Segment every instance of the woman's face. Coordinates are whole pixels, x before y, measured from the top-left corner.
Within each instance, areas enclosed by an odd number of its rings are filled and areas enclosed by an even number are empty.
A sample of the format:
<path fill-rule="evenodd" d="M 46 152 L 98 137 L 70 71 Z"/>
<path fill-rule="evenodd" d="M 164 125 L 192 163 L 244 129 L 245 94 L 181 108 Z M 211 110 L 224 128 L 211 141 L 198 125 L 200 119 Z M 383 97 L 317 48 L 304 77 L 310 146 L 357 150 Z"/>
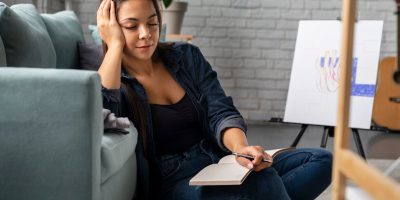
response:
<path fill-rule="evenodd" d="M 156 11 L 151 0 L 130 0 L 121 2 L 119 9 L 117 13 L 118 17 L 118 21 L 122 29 L 126 42 L 124 49 L 124 54 L 130 57 L 133 57 L 142 60 L 146 60 L 151 59 L 157 45 L 159 38 L 159 22 L 157 18 Z"/>

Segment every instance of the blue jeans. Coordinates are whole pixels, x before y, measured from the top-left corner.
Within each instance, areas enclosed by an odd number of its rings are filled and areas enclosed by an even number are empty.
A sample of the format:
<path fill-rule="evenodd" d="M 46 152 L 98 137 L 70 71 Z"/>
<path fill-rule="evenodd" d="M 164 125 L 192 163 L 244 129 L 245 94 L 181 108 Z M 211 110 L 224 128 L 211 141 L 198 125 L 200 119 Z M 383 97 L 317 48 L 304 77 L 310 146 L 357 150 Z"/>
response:
<path fill-rule="evenodd" d="M 314 199 L 328 187 L 331 180 L 332 156 L 330 152 L 322 149 L 303 148 L 282 153 L 275 157 L 272 167 L 263 170 L 259 172 L 252 172 L 242 184 L 237 186 L 189 186 L 189 180 L 198 172 L 209 164 L 216 163 L 219 159 L 210 145 L 203 141 L 184 152 L 179 154 L 161 156 L 158 160 L 158 163 L 161 176 L 161 189 L 159 199 L 193 200 L 202 199 L 233 199 L 271 199 L 275 200 L 296 199 L 306 200 L 309 199 Z"/>

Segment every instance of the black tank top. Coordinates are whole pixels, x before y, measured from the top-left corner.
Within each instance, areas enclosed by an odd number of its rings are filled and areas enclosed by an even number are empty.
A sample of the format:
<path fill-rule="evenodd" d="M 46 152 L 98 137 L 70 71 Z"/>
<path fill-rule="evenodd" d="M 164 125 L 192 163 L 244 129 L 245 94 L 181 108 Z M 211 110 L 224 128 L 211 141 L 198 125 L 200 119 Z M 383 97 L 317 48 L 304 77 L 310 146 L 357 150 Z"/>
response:
<path fill-rule="evenodd" d="M 156 147 L 156 154 L 159 155 L 181 153 L 188 149 L 202 139 L 202 134 L 200 120 L 198 119 L 196 110 L 187 94 L 185 94 L 183 98 L 178 102 L 171 105 L 166 105 L 150 104 L 151 108 L 152 116 L 154 139 Z"/>

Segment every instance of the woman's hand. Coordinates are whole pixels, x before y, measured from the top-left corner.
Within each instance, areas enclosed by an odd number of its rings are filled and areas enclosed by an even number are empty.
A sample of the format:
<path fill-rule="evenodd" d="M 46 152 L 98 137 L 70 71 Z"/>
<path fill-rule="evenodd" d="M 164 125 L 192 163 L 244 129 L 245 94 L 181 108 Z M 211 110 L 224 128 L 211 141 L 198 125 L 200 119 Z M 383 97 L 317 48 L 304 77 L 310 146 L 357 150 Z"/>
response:
<path fill-rule="evenodd" d="M 259 146 L 245 146 L 235 150 L 234 152 L 254 157 L 254 159 L 252 160 L 243 157 L 237 156 L 236 159 L 238 163 L 247 168 L 252 169 L 257 172 L 269 167 L 273 164 L 271 163 L 261 161 L 264 159 L 270 160 L 272 161 L 273 159 L 269 154 L 265 153 L 263 148 Z"/>
<path fill-rule="evenodd" d="M 109 48 L 113 46 L 120 47 L 122 50 L 122 48 L 125 44 L 125 39 L 120 26 L 116 18 L 116 16 L 115 3 L 111 0 L 103 0 L 101 3 L 97 12 L 97 23 L 100 35 L 103 40 L 107 45 Z"/>

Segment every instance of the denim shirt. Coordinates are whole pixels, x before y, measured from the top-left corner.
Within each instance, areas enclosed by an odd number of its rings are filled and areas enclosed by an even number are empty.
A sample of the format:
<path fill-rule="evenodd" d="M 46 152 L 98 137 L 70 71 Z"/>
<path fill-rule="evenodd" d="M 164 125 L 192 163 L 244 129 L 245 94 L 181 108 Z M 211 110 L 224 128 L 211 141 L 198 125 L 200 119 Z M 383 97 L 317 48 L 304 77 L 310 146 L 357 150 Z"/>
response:
<path fill-rule="evenodd" d="M 175 43 L 167 50 L 160 50 L 159 53 L 161 59 L 172 76 L 183 89 L 192 101 L 203 126 L 203 131 L 205 138 L 210 140 L 224 152 L 229 153 L 230 151 L 223 145 L 221 135 L 224 130 L 232 127 L 239 128 L 246 132 L 247 128 L 243 118 L 233 104 L 232 98 L 227 96 L 223 90 L 217 78 L 217 73 L 213 70 L 200 51 L 198 47 L 185 43 Z M 151 112 L 146 93 L 144 88 L 135 78 L 130 76 L 122 70 L 121 81 L 136 92 L 142 102 L 146 115 L 146 132 L 147 158 L 143 153 L 143 141 L 139 138 L 139 142 L 136 151 L 138 162 L 138 192 L 141 199 L 149 199 L 149 191 L 154 187 L 148 185 L 151 184 L 152 175 L 149 171 L 152 161 L 155 160 L 155 148 L 154 144 Z M 103 106 L 111 111 L 120 117 L 128 117 L 132 122 L 134 113 L 131 105 L 127 104 L 127 97 L 122 89 L 111 90 L 103 88 L 102 92 L 103 96 Z"/>

